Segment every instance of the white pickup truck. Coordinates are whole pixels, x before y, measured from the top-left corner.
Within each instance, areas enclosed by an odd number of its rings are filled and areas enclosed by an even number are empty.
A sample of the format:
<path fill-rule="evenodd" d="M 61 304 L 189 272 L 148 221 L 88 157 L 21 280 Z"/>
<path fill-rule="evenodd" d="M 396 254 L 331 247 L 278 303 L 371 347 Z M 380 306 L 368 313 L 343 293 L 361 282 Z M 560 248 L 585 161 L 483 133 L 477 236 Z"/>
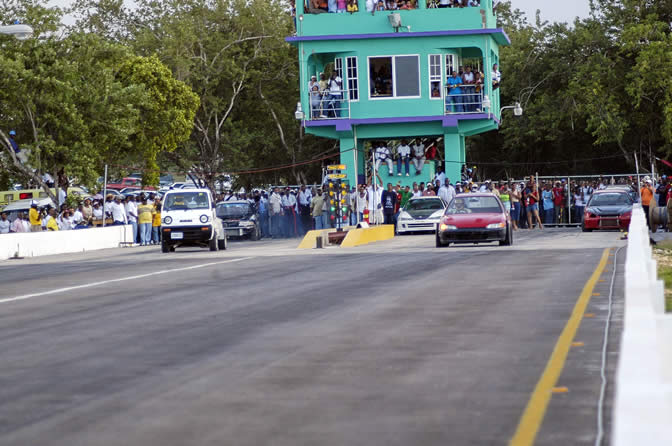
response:
<path fill-rule="evenodd" d="M 161 248 L 164 253 L 174 251 L 177 246 L 195 246 L 208 247 L 212 251 L 223 250 L 227 248 L 227 237 L 221 221 L 216 214 L 215 204 L 209 189 L 179 189 L 167 191 L 163 198 L 161 214 L 162 222 L 161 226 L 162 238 Z"/>

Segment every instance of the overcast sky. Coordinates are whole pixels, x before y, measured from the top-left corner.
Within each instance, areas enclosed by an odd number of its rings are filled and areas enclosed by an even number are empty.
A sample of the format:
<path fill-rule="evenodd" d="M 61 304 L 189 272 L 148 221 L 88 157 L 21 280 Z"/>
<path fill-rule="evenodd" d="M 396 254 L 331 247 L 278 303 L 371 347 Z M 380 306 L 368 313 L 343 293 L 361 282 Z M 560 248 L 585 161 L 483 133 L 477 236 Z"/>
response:
<path fill-rule="evenodd" d="M 536 10 L 540 8 L 543 20 L 572 23 L 577 15 L 581 18 L 587 17 L 589 13 L 589 0 L 511 0 L 514 8 L 522 9 L 525 12 L 530 23 L 534 23 Z M 50 4 L 61 6 L 67 6 L 73 3 L 73 0 L 51 0 Z M 127 0 L 127 4 L 131 2 Z"/>
<path fill-rule="evenodd" d="M 538 8 L 541 12 L 541 16 L 543 20 L 572 23 L 575 17 L 586 18 L 589 14 L 589 0 L 565 0 L 561 1 L 551 0 L 512 0 L 512 6 L 525 12 L 530 23 L 534 23 L 535 19 L 535 13 Z"/>

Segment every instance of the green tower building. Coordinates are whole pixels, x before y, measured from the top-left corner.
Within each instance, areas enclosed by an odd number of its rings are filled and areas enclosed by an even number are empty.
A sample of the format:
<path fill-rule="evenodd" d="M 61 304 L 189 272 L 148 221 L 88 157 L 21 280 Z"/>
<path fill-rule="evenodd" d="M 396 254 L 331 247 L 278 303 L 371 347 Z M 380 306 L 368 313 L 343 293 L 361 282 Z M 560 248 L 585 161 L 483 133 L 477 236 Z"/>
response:
<path fill-rule="evenodd" d="M 492 0 L 480 0 L 478 6 L 438 8 L 439 0 L 419 0 L 414 9 L 367 12 L 367 0 L 354 0 L 358 7 L 358 13 L 325 13 L 320 9 L 309 8 L 300 1 L 296 6 L 297 34 L 286 39 L 298 48 L 301 92 L 299 116 L 309 134 L 340 140 L 341 163 L 346 165 L 349 184 L 363 181 L 367 163 L 372 158 L 364 153 L 365 142 L 423 138 L 429 141 L 443 139 L 445 172 L 452 182 L 458 181 L 465 161 L 465 137 L 496 129 L 500 119 L 499 91 L 493 84 L 493 66 L 499 62 L 499 45 L 508 45 L 510 41 L 502 29 L 497 28 Z M 451 72 L 460 70 L 468 65 L 484 74 L 482 86 L 461 87 L 457 89 L 446 87 Z M 309 91 L 312 75 L 319 81 L 321 73 L 334 73 L 342 79 L 342 91 L 331 96 Z M 380 174 L 384 183 L 401 181 L 404 185 L 416 181 L 430 181 L 434 175 L 435 163 L 427 162 L 418 176 L 412 166 L 410 177 L 402 176 L 391 178 L 384 163 L 381 167 Z"/>

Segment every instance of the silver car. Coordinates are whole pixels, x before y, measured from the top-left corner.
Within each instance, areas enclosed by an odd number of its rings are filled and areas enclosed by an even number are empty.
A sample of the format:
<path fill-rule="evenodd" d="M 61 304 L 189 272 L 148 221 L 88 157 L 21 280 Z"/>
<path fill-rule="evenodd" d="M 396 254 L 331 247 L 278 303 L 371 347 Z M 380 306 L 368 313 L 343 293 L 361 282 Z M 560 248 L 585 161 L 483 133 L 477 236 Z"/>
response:
<path fill-rule="evenodd" d="M 396 231 L 399 234 L 428 231 L 435 231 L 446 208 L 446 204 L 440 197 L 434 196 L 424 196 L 410 199 L 405 206 L 401 208 L 397 219 Z"/>

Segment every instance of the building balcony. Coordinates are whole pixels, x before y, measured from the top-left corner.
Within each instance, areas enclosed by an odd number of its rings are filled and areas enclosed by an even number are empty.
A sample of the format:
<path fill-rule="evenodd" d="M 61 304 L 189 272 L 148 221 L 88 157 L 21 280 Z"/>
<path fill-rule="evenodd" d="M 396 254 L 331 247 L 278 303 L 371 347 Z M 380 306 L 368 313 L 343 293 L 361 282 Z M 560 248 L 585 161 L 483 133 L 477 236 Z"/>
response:
<path fill-rule="evenodd" d="M 420 0 L 416 4 L 418 9 L 386 10 L 366 12 L 366 0 L 356 0 L 358 4 L 358 12 L 350 13 L 327 13 L 323 10 L 316 8 L 306 8 L 301 4 L 297 4 L 297 37 L 320 37 L 326 40 L 338 36 L 350 35 L 354 38 L 369 38 L 394 33 L 424 33 L 492 29 L 496 29 L 496 17 L 493 11 L 493 0 L 480 0 L 480 6 L 473 6 L 444 8 L 434 7 L 439 5 L 442 0 Z M 400 26 L 393 26 L 394 20 L 390 20 L 390 14 L 397 14 L 400 21 Z"/>

